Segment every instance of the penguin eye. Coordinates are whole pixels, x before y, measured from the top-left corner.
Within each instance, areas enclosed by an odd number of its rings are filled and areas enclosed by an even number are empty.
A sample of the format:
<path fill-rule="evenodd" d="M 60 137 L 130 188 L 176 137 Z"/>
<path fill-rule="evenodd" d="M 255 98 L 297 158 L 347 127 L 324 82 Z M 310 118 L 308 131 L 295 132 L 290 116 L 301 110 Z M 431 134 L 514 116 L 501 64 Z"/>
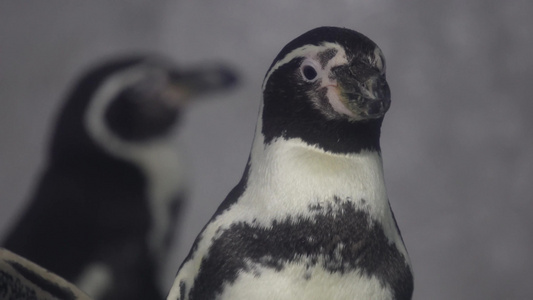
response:
<path fill-rule="evenodd" d="M 316 67 L 314 62 L 310 60 L 306 60 L 301 66 L 300 70 L 304 80 L 311 82 L 316 80 L 319 76 L 318 75 L 317 67 Z"/>
<path fill-rule="evenodd" d="M 307 80 L 312 80 L 316 78 L 317 74 L 316 70 L 311 66 L 307 65 L 308 66 L 304 66 L 302 71 L 304 76 Z"/>

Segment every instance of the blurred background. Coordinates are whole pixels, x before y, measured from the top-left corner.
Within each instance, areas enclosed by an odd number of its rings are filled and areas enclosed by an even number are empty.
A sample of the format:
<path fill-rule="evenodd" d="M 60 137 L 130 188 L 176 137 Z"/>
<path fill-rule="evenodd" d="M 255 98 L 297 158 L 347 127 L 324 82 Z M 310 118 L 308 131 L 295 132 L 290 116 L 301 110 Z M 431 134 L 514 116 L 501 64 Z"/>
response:
<path fill-rule="evenodd" d="M 126 52 L 152 52 L 165 54 L 185 66 L 218 60 L 226 61 L 241 71 L 242 80 L 239 88 L 190 107 L 175 140 L 189 157 L 192 194 L 168 264 L 168 287 L 197 234 L 226 195 L 241 177 L 250 150 L 261 92 L 262 79 L 272 60 L 286 43 L 309 29 L 324 25 L 342 26 L 360 31 L 375 41 L 382 49 L 387 60 L 388 81 L 392 91 L 393 103 L 383 125 L 382 146 L 389 197 L 413 263 L 415 278 L 415 299 L 529 299 L 533 293 L 533 187 L 533 101 L 531 97 L 533 73 L 533 1 L 359 1 L 285 0 L 263 1 L 55 1 L 0 1 L 0 237 L 23 208 L 43 167 L 48 139 L 58 108 L 71 84 L 84 68 L 105 57 Z"/>

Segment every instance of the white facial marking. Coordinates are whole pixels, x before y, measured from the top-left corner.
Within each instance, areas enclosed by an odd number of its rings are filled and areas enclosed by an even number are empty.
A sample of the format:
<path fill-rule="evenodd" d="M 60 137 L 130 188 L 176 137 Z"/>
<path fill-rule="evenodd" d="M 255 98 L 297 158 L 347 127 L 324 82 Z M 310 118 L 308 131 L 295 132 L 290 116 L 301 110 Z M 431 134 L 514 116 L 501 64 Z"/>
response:
<path fill-rule="evenodd" d="M 183 172 L 184 168 L 177 149 L 173 142 L 171 132 L 166 136 L 146 142 L 130 142 L 122 140 L 109 130 L 104 121 L 104 115 L 111 101 L 125 86 L 134 84 L 142 80 L 146 73 L 146 65 L 138 65 L 118 74 L 107 80 L 104 84 L 95 94 L 95 99 L 91 102 L 85 117 L 85 125 L 88 132 L 97 143 L 110 154 L 134 163 L 141 168 L 147 179 L 148 188 L 149 206 L 152 222 L 148 237 L 150 249 L 155 257 L 155 261 L 161 262 L 164 255 L 164 239 L 170 223 L 169 201 L 173 200 L 176 195 L 186 187 L 186 180 Z"/>
<path fill-rule="evenodd" d="M 262 88 L 264 92 L 266 84 L 273 72 L 283 65 L 290 62 L 294 59 L 299 57 L 308 58 L 312 58 L 318 61 L 317 54 L 325 51 L 329 49 L 333 49 L 337 50 L 337 53 L 333 59 L 328 62 L 334 65 L 338 65 L 346 63 L 347 61 L 346 55 L 344 49 L 340 45 L 333 43 L 323 43 L 319 46 L 313 45 L 307 45 L 296 49 L 287 54 L 287 55 L 276 63 L 269 71 L 265 77 Z M 320 63 L 317 64 L 320 66 Z"/>
<path fill-rule="evenodd" d="M 377 67 L 381 72 L 381 74 L 385 74 L 386 70 L 386 64 L 385 66 L 384 56 L 382 53 L 382 52 L 379 47 L 376 47 L 374 51 L 374 59 L 371 63 Z"/>
<path fill-rule="evenodd" d="M 324 43 L 318 46 L 312 45 L 307 45 L 292 51 L 274 65 L 268 73 L 263 83 L 263 91 L 270 77 L 273 72 L 283 65 L 291 61 L 295 58 L 300 57 L 305 58 L 301 65 L 300 69 L 303 74 L 303 68 L 306 66 L 312 66 L 318 74 L 315 80 L 320 80 L 320 88 L 327 88 L 326 96 L 331 106 L 336 112 L 353 118 L 356 117 L 355 113 L 349 110 L 340 98 L 340 92 L 336 80 L 332 79 L 330 75 L 332 68 L 341 65 L 348 63 L 347 57 L 344 48 L 337 44 L 333 43 Z M 334 56 L 328 60 L 325 66 L 322 65 L 319 59 L 319 54 L 329 50 L 335 50 L 336 52 Z M 319 107 L 319 99 L 312 99 L 316 107 Z M 333 118 L 333 116 L 327 115 L 327 117 Z M 302 74 L 302 78 L 306 79 L 304 75 Z"/>

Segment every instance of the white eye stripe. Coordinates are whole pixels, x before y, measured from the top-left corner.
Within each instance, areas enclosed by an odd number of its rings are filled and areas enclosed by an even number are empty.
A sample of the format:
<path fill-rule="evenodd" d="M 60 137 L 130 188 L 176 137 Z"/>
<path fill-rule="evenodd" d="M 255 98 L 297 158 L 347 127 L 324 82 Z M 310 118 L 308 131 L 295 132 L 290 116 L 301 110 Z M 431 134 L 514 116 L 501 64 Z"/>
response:
<path fill-rule="evenodd" d="M 296 49 L 290 52 L 282 59 L 277 62 L 272 67 L 268 72 L 263 82 L 262 89 L 264 91 L 266 84 L 273 72 L 283 65 L 288 63 L 297 57 L 310 58 L 316 57 L 317 54 L 324 51 L 332 48 L 338 51 L 337 57 L 341 54 L 345 57 L 344 53 L 344 49 L 339 45 L 334 43 L 327 42 L 320 45 L 306 45 L 302 47 Z M 318 68 L 317 71 L 321 69 L 322 68 Z"/>

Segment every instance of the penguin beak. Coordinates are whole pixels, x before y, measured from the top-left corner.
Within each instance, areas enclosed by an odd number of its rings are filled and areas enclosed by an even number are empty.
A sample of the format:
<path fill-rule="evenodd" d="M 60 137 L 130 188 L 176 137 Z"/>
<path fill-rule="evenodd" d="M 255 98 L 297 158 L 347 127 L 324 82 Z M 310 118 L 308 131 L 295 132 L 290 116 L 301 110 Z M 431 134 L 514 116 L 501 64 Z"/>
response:
<path fill-rule="evenodd" d="M 347 66 L 338 69 L 334 72 L 338 84 L 339 96 L 346 108 L 352 112 L 355 119 L 374 119 L 383 117 L 390 107 L 391 101 L 390 90 L 384 74 L 380 74 L 378 71 L 355 72 Z"/>
<path fill-rule="evenodd" d="M 212 67 L 206 67 L 196 68 L 185 71 L 173 71 L 169 72 L 169 84 L 168 88 L 178 95 L 181 101 L 190 99 L 210 93 L 222 91 L 234 87 L 238 81 L 237 73 L 231 68 L 224 66 L 216 66 Z"/>

